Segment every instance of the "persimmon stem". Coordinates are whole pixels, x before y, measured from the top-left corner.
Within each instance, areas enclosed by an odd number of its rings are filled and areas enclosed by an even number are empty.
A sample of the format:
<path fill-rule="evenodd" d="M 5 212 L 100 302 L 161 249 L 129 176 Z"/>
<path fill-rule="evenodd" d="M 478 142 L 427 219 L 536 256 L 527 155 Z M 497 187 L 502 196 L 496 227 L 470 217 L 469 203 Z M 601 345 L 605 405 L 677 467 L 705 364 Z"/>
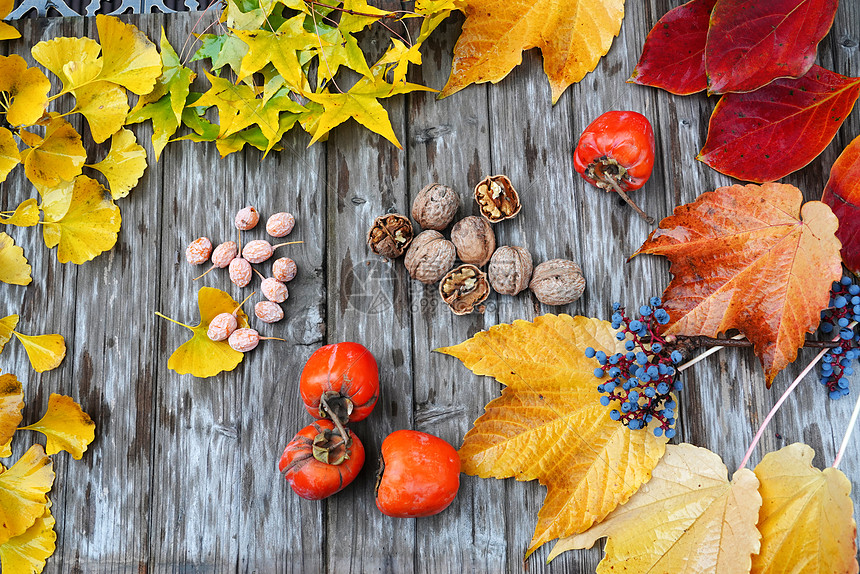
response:
<path fill-rule="evenodd" d="M 272 246 L 273 250 L 283 246 L 294 244 L 303 244 L 304 242 L 300 240 L 301 241 L 295 241 L 287 242 L 279 244 Z"/>
<path fill-rule="evenodd" d="M 334 411 L 330 409 L 329 405 L 323 393 L 320 397 L 320 401 L 323 408 L 333 422 L 340 433 L 344 441 L 349 441 L 345 443 L 348 447 L 351 443 L 351 439 L 339 418 Z"/>
<path fill-rule="evenodd" d="M 195 281 L 203 277 L 216 268 L 217 267 L 213 264 L 209 269 L 202 274 L 192 279 Z"/>
<path fill-rule="evenodd" d="M 246 297 L 242 302 L 238 304 L 236 308 L 230 313 L 235 316 L 237 313 L 248 299 L 256 293 L 256 291 L 254 291 Z"/>
<path fill-rule="evenodd" d="M 631 207 L 637 212 L 642 219 L 646 221 L 649 225 L 653 225 L 655 223 L 655 219 L 642 210 L 617 183 L 610 177 L 598 177 L 597 180 L 612 187 L 613 190 Z"/>
<path fill-rule="evenodd" d="M 156 311 L 155 315 L 162 318 L 193 331 L 193 328 L 185 324 L 175 320 L 171 318 Z"/>
<path fill-rule="evenodd" d="M 265 280 L 265 276 L 260 273 L 257 269 L 252 266 L 251 265 L 252 270 L 259 276 L 261 280 Z"/>

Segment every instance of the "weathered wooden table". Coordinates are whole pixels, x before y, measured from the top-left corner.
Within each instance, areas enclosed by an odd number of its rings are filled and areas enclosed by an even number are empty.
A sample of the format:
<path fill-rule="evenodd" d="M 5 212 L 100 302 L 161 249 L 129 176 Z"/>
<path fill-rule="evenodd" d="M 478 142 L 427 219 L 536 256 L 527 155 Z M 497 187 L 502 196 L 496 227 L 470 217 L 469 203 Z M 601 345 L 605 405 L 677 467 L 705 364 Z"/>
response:
<path fill-rule="evenodd" d="M 82 266 L 61 265 L 44 246 L 38 228 L 6 230 L 22 245 L 34 269 L 31 287 L 0 286 L 0 316 L 19 311 L 24 332 L 64 334 L 69 352 L 60 368 L 38 376 L 29 366 L 22 346 L 10 342 L 0 359 L 0 369 L 13 372 L 24 381 L 27 424 L 39 418 L 52 391 L 72 395 L 97 422 L 97 438 L 81 461 L 57 454 L 53 496 L 59 547 L 45 573 L 410 572 L 594 572 L 601 550 L 565 554 L 546 567 L 547 545 L 524 565 L 522 561 L 546 490 L 537 484 L 463 477 L 459 496 L 449 510 L 428 519 L 392 519 L 379 514 L 373 502 L 373 486 L 380 442 L 392 430 L 410 428 L 431 432 L 458 446 L 485 404 L 500 393 L 497 382 L 472 376 L 457 360 L 432 352 L 496 324 L 555 311 L 606 318 L 615 299 L 634 306 L 662 290 L 669 281 L 667 262 L 656 258 L 626 259 L 644 241 L 650 228 L 613 196 L 588 187 L 572 170 L 572 148 L 583 127 L 609 109 L 633 109 L 648 115 L 655 126 L 658 154 L 654 176 L 634 198 L 658 219 L 705 191 L 733 182 L 695 160 L 716 98 L 680 97 L 626 83 L 649 29 L 676 1 L 629 2 L 621 34 L 597 68 L 552 107 L 539 53 L 525 53 L 523 65 L 497 85 L 473 86 L 441 102 L 424 92 L 389 100 L 388 108 L 403 151 L 351 123 L 335 130 L 328 142 L 307 147 L 307 137 L 295 130 L 284 139 L 285 151 L 265 157 L 253 150 L 220 159 L 213 145 L 172 142 L 121 206 L 123 223 L 116 249 Z M 469 191 L 486 174 L 507 173 L 521 193 L 524 208 L 515 220 L 496 226 L 499 244 L 526 245 L 537 261 L 560 257 L 579 261 L 589 282 L 584 298 L 564 308 L 546 308 L 529 296 L 491 296 L 486 314 L 455 318 L 441 303 L 435 289 L 410 280 L 401 263 L 386 263 L 368 253 L 364 234 L 375 216 L 387 212 L 407 213 L 413 196 L 433 180 L 454 186 L 463 199 L 462 215 L 476 212 Z M 267 214 L 288 209 L 299 221 L 291 237 L 306 242 L 287 249 L 299 266 L 283 321 L 264 331 L 287 342 L 265 342 L 234 371 L 204 381 L 167 370 L 167 358 L 189 333 L 154 316 L 156 310 L 193 324 L 197 322 L 196 291 L 202 284 L 223 288 L 240 300 L 252 290 L 235 290 L 223 271 L 192 282 L 199 270 L 184 263 L 185 244 L 202 234 L 218 242 L 237 237 L 231 214 L 248 204 Z M 359 340 L 373 351 L 380 366 L 382 395 L 373 416 L 354 427 L 369 451 L 366 466 L 353 486 L 324 502 L 305 502 L 292 493 L 275 467 L 282 450 L 294 433 L 309 422 L 296 390 L 304 360 L 323 343 Z M 749 349 L 721 352 L 693 368 L 682 396 L 678 438 L 716 451 L 733 471 L 767 410 L 814 353 L 808 350 L 766 390 L 762 370 Z M 811 374 L 773 420 L 752 463 L 765 452 L 799 440 L 815 447 L 818 466 L 832 464 L 854 400 L 831 401 Z M 860 77 L 860 8 L 855 0 L 842 1 L 832 30 L 819 47 L 819 63 L 842 74 Z M 816 200 L 838 153 L 860 130 L 860 111 L 855 110 L 826 151 L 808 167 L 785 179 Z M 445 83 L 462 17 L 453 17 L 429 41 L 423 66 L 413 79 L 438 89 Z M 2 49 L 25 55 L 34 42 L 62 35 L 96 35 L 93 19 L 34 19 L 19 24 L 23 37 Z M 201 14 L 128 17 L 154 39 L 163 25 L 171 42 L 180 50 Z M 0 206 L 7 210 L 35 193 L 19 172 L 0 187 Z M 853 440 L 842 468 L 853 482 L 860 478 L 860 437 Z M 23 433 L 14 446 L 15 459 L 37 438 Z M 133 128 L 148 148 L 151 126 Z M 852 398 L 860 391 L 860 377 L 854 375 Z M 261 228 L 245 238 L 264 237 Z"/>

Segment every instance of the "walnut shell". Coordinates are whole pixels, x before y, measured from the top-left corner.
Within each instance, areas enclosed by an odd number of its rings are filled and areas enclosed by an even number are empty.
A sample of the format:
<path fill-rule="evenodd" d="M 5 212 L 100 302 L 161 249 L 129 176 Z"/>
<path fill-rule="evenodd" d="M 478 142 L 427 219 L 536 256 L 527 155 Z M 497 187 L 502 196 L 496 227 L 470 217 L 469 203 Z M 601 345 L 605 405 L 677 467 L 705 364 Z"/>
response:
<path fill-rule="evenodd" d="M 454 263 L 456 252 L 454 244 L 444 238 L 437 230 L 426 230 L 417 235 L 406 253 L 404 262 L 407 270 L 412 278 L 427 284 L 432 284 L 442 278 Z"/>
<path fill-rule="evenodd" d="M 541 303 L 548 305 L 563 305 L 573 302 L 580 298 L 584 291 L 586 282 L 579 265 L 572 261 L 561 259 L 554 259 L 540 264 L 534 268 L 534 272 L 529 287 Z"/>
<path fill-rule="evenodd" d="M 489 262 L 488 277 L 493 290 L 500 294 L 515 295 L 528 288 L 533 269 L 533 261 L 530 252 L 523 247 L 511 246 L 502 246 L 496 250 Z"/>
<path fill-rule="evenodd" d="M 496 175 L 487 177 L 475 186 L 474 196 L 482 215 L 488 220 L 493 223 L 512 218 L 519 213 L 521 206 L 518 194 L 507 177 L 503 175 Z"/>
<path fill-rule="evenodd" d="M 407 216 L 399 214 L 387 214 L 376 218 L 367 235 L 367 243 L 373 252 L 385 258 L 393 259 L 401 256 L 406 250 L 414 236 L 412 225 Z"/>
<path fill-rule="evenodd" d="M 413 219 L 424 229 L 443 230 L 451 223 L 460 206 L 460 199 L 457 193 L 450 187 L 436 183 L 431 183 L 423 188 L 416 196 L 413 202 L 411 212 Z"/>
<path fill-rule="evenodd" d="M 455 223 L 451 231 L 451 241 L 455 245 L 458 257 L 464 262 L 481 267 L 487 263 L 495 250 L 496 244 L 494 232 L 490 224 L 485 220 L 476 216 L 469 216 Z"/>
<path fill-rule="evenodd" d="M 490 292 L 490 288 L 486 274 L 473 265 L 467 264 L 460 266 L 446 274 L 440 284 L 439 290 L 442 298 L 455 314 L 464 315 L 476 311 L 483 313 L 486 307 L 482 304 L 487 298 Z"/>

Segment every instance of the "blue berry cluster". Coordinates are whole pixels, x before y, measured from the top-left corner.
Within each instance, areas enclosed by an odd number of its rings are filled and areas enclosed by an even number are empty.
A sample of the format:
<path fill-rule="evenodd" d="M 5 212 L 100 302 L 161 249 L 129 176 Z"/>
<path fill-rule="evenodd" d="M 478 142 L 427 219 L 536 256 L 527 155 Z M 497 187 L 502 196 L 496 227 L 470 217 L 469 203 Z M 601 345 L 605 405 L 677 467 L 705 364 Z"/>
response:
<path fill-rule="evenodd" d="M 684 385 L 677 379 L 677 372 L 674 366 L 684 358 L 679 350 L 670 350 L 668 343 L 659 333 L 659 326 L 669 323 L 669 314 L 661 307 L 662 303 L 659 297 L 652 297 L 647 305 L 639 307 L 640 318 L 634 321 L 626 317 L 624 308 L 617 302 L 613 304 L 612 327 L 620 331 L 616 335 L 619 340 L 630 339 L 625 342 L 625 352 L 609 356 L 590 347 L 584 351 L 587 358 L 596 358 L 600 365 L 594 372 L 595 377 L 601 378 L 608 375 L 610 379 L 596 387 L 603 395 L 600 400 L 604 406 L 615 406 L 609 416 L 634 430 L 644 428 L 655 419 L 661 424 L 653 429 L 656 436 L 674 437 L 677 406 L 671 395 L 672 390 L 680 391 Z"/>
<path fill-rule="evenodd" d="M 860 351 L 857 347 L 860 342 L 860 335 L 855 330 L 852 323 L 860 322 L 860 286 L 853 277 L 845 275 L 839 282 L 833 283 L 829 308 L 822 312 L 821 331 L 831 339 L 838 334 L 841 344 L 827 352 L 822 361 L 820 381 L 827 389 L 831 399 L 837 399 L 849 394 L 849 377 L 853 372 L 852 364 L 855 359 L 860 358 Z"/>

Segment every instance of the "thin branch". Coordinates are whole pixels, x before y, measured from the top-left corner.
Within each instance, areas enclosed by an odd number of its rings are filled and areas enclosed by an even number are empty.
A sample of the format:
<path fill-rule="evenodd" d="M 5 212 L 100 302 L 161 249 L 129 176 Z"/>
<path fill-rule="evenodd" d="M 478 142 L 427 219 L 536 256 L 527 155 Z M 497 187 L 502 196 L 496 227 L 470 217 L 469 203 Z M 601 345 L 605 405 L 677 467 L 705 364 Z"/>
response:
<path fill-rule="evenodd" d="M 846 430 L 843 440 L 832 465 L 834 469 L 838 468 L 856 424 L 858 417 L 860 414 L 860 393 L 858 393 L 858 400 L 857 400 Z"/>

